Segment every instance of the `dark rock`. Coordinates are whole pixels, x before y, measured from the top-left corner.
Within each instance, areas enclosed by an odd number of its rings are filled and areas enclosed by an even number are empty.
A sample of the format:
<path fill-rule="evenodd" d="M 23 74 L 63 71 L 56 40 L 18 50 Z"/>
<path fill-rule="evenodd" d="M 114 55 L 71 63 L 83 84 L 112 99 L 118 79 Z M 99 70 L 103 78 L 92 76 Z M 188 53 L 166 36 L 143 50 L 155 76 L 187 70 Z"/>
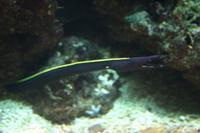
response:
<path fill-rule="evenodd" d="M 62 33 L 62 29 L 60 24 L 55 20 L 56 2 L 53 0 L 37 0 L 33 1 L 19 0 L 8 0 L 6 1 L 0 1 L 0 17 L 1 15 L 0 24 L 0 74 L 1 72 L 0 79 L 0 85 L 11 82 L 22 77 L 22 76 L 31 70 L 39 68 L 39 64 L 43 59 L 48 57 L 49 53 L 55 48 L 56 44 Z"/>
<path fill-rule="evenodd" d="M 18 98 L 24 100 L 32 105 L 35 112 L 43 116 L 47 119 L 57 123 L 63 123 L 70 122 L 74 119 L 81 116 L 93 117 L 97 117 L 107 112 L 112 106 L 113 102 L 118 96 L 118 88 L 121 86 L 115 86 L 115 84 L 119 84 L 118 75 L 115 71 L 109 70 L 104 70 L 95 72 L 77 75 L 67 76 L 61 80 L 50 83 L 44 87 L 37 88 L 24 90 L 23 92 L 16 94 Z M 103 52 L 96 44 L 80 38 L 72 36 L 72 37 L 65 38 L 59 43 L 59 47 L 54 56 L 50 58 L 46 67 L 50 67 L 72 62 L 100 58 L 106 58 L 107 54 Z"/>
<path fill-rule="evenodd" d="M 166 64 L 169 68 L 175 69 L 181 72 L 185 78 L 193 83 L 198 86 L 200 85 L 200 75 L 198 71 L 200 64 L 200 41 L 199 36 L 200 32 L 199 17 L 200 19 L 199 10 L 200 4 L 198 0 L 192 1 L 194 0 L 179 0 L 181 1 L 174 0 L 166 1 L 168 0 L 160 1 L 148 1 L 143 0 L 139 1 L 121 0 L 113 0 L 109 1 L 103 0 L 95 0 L 95 4 L 96 8 L 100 15 L 104 15 L 108 30 L 108 36 L 114 40 L 118 42 L 129 42 L 133 50 L 137 45 L 139 45 L 155 54 L 163 54 L 167 55 Z"/>

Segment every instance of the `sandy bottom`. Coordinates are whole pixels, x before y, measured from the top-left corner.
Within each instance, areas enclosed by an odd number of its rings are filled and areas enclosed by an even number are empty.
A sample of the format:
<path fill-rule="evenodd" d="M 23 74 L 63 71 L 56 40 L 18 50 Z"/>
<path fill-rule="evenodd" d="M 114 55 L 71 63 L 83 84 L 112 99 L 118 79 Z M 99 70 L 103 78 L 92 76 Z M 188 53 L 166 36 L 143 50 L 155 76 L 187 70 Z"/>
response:
<path fill-rule="evenodd" d="M 196 113 L 190 110 L 192 108 L 197 108 L 198 104 L 194 102 L 192 105 L 190 104 L 191 100 L 190 98 L 186 99 L 182 99 L 182 96 L 186 95 L 190 95 L 187 91 L 185 92 L 174 93 L 174 88 L 180 89 L 180 87 L 184 88 L 187 85 L 181 86 L 172 84 L 171 79 L 167 81 L 163 81 L 167 84 L 163 83 L 162 77 L 160 81 L 158 80 L 159 76 L 155 79 L 146 82 L 142 80 L 138 80 L 138 75 L 134 78 L 125 81 L 121 89 L 121 96 L 116 100 L 112 109 L 106 114 L 98 118 L 91 119 L 82 117 L 75 120 L 69 125 L 57 125 L 55 126 L 60 133 L 137 133 L 141 132 L 150 133 L 158 132 L 160 133 L 164 132 L 185 133 L 198 132 L 200 125 L 200 113 Z M 162 89 L 158 90 L 159 87 L 163 87 Z M 158 81 L 160 82 L 155 83 L 154 81 Z M 186 108 L 183 106 L 189 106 Z M 169 92 L 168 94 L 165 92 Z M 140 83 L 143 82 L 143 84 Z"/>
<path fill-rule="evenodd" d="M 42 117 L 34 113 L 30 105 L 23 104 L 22 102 L 10 100 L 6 100 L 0 101 L 0 133 L 198 133 L 200 130 L 200 95 L 194 91 L 186 84 L 183 81 L 173 77 L 169 78 L 170 73 L 155 73 L 153 72 L 148 74 L 137 74 L 125 78 L 121 78 L 122 85 L 120 89 L 121 93 L 120 97 L 115 101 L 112 109 L 106 114 L 102 115 L 97 118 L 89 118 L 85 117 L 77 118 L 69 124 L 63 124 L 61 125 L 53 124 Z"/>

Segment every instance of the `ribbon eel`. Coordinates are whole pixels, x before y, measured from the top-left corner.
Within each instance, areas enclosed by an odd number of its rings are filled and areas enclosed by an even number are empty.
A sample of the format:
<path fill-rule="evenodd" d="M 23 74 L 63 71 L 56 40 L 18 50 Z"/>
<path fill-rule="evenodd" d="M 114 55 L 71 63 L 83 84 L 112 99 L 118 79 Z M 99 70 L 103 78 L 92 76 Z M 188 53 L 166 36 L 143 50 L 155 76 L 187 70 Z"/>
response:
<path fill-rule="evenodd" d="M 97 70 L 106 69 L 111 69 L 119 71 L 126 71 L 141 70 L 146 69 L 148 68 L 148 64 L 150 64 L 155 61 L 160 61 L 161 59 L 159 55 L 154 55 L 150 56 L 141 57 L 125 58 L 117 58 L 101 59 L 84 61 L 76 62 L 53 67 L 34 74 L 28 77 L 19 80 L 13 83 L 6 86 L 9 90 L 14 91 L 22 90 L 28 88 L 33 88 L 40 87 L 48 83 L 71 75 L 83 73 Z M 149 68 L 152 68 L 152 65 L 149 65 Z"/>

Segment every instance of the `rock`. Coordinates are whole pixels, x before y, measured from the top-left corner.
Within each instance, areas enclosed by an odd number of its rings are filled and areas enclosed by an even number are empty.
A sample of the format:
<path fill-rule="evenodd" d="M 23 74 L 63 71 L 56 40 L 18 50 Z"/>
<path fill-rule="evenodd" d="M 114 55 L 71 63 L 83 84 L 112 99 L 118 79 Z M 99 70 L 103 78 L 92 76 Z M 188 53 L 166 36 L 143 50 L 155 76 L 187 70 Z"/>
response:
<path fill-rule="evenodd" d="M 9 83 L 20 78 L 26 74 L 33 72 L 29 70 L 34 70 L 39 69 L 40 63 L 43 59 L 48 57 L 48 56 L 54 49 L 62 33 L 62 27 L 60 23 L 56 21 L 55 14 L 56 8 L 56 2 L 53 0 L 35 0 L 31 1 L 21 0 L 10 0 L 8 1 L 0 1 L 0 17 L 1 15 L 0 24 L 0 74 L 1 72 L 0 79 L 0 87 L 2 84 Z"/>
<path fill-rule="evenodd" d="M 81 116 L 93 117 L 97 117 L 107 112 L 112 107 L 113 101 L 117 98 L 119 93 L 118 89 L 120 86 L 115 84 L 119 84 L 118 75 L 115 71 L 111 70 L 103 70 L 100 71 L 83 74 L 72 75 L 57 81 L 52 82 L 44 87 L 37 88 L 33 89 L 25 90 L 21 93 L 15 94 L 20 99 L 24 100 L 30 103 L 33 107 L 34 111 L 55 123 L 66 123 L 70 122 L 74 119 Z M 71 37 L 65 38 L 59 43 L 59 47 L 55 55 L 50 58 L 47 64 L 44 69 L 49 67 L 56 66 L 73 62 L 86 60 L 98 58 L 106 58 L 107 54 L 103 52 L 96 44 L 81 38 L 73 36 Z"/>
<path fill-rule="evenodd" d="M 165 133 L 166 132 L 166 128 L 162 127 L 156 127 L 158 128 L 151 127 L 146 129 L 145 129 L 141 131 L 138 132 L 141 133 Z"/>
<path fill-rule="evenodd" d="M 199 19 L 200 17 L 199 12 L 200 2 L 197 0 L 186 0 L 176 1 L 172 0 L 168 1 L 151 1 L 148 5 L 144 0 L 138 1 L 131 1 L 113 0 L 109 1 L 101 0 L 95 0 L 96 10 L 101 14 L 107 17 L 105 20 L 107 19 L 108 32 L 111 38 L 117 42 L 127 42 L 131 44 L 130 48 L 134 49 L 138 45 L 144 49 L 145 48 L 155 54 L 163 54 L 167 55 L 166 61 L 166 65 L 171 68 L 176 70 L 182 73 L 183 77 L 191 82 L 198 87 L 200 86 L 200 75 L 199 71 L 200 61 L 200 37 L 199 39 L 200 29 Z"/>
<path fill-rule="evenodd" d="M 200 58 L 199 52 L 200 54 L 199 31 L 199 26 L 200 26 L 197 22 L 199 18 L 199 6 L 195 6 L 200 4 L 199 1 L 189 1 L 191 0 L 184 1 L 184 0 L 179 2 L 170 10 L 166 10 L 166 16 L 169 16 L 160 20 L 156 20 L 149 17 L 150 21 L 146 21 L 150 26 L 148 27 L 155 27 L 148 31 L 143 31 L 143 34 L 145 34 L 150 37 L 150 36 L 157 37 L 157 40 L 161 40 L 159 41 L 154 40 L 152 44 L 158 49 L 160 49 L 158 53 L 166 53 L 168 56 L 166 63 L 168 66 L 182 72 L 183 76 L 184 77 L 192 82 L 197 85 L 199 85 L 200 81 L 200 74 L 198 73 Z M 139 27 L 135 24 L 138 24 L 142 22 L 137 22 L 132 19 L 133 22 L 131 22 L 130 26 L 134 25 L 137 27 Z M 157 24 L 156 21 L 161 21 Z M 143 25 L 144 28 L 146 28 L 146 25 Z M 154 50 L 150 47 L 149 48 L 150 50 Z M 163 3 L 158 4 L 161 6 L 162 4 Z M 194 8 L 197 11 L 193 11 Z M 163 7 L 162 5 L 163 9 L 164 11 L 164 5 Z M 161 16 L 163 14 L 160 14 L 160 18 Z M 151 31 L 151 34 L 148 33 Z"/>
<path fill-rule="evenodd" d="M 100 133 L 104 131 L 104 127 L 103 129 L 102 125 L 98 124 L 94 124 L 96 125 L 92 125 L 92 126 L 88 128 L 88 132 L 91 133 Z"/>

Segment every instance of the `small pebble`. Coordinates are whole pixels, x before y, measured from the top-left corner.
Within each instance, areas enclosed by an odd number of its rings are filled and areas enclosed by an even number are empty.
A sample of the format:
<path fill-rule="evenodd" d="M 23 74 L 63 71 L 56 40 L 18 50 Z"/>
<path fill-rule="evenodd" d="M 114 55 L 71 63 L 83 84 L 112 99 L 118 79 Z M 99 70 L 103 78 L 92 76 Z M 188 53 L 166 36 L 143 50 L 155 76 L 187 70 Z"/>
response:
<path fill-rule="evenodd" d="M 92 125 L 92 126 L 88 128 L 88 132 L 91 133 L 101 133 L 105 130 L 102 126 L 101 124 L 94 124 L 96 125 Z"/>

